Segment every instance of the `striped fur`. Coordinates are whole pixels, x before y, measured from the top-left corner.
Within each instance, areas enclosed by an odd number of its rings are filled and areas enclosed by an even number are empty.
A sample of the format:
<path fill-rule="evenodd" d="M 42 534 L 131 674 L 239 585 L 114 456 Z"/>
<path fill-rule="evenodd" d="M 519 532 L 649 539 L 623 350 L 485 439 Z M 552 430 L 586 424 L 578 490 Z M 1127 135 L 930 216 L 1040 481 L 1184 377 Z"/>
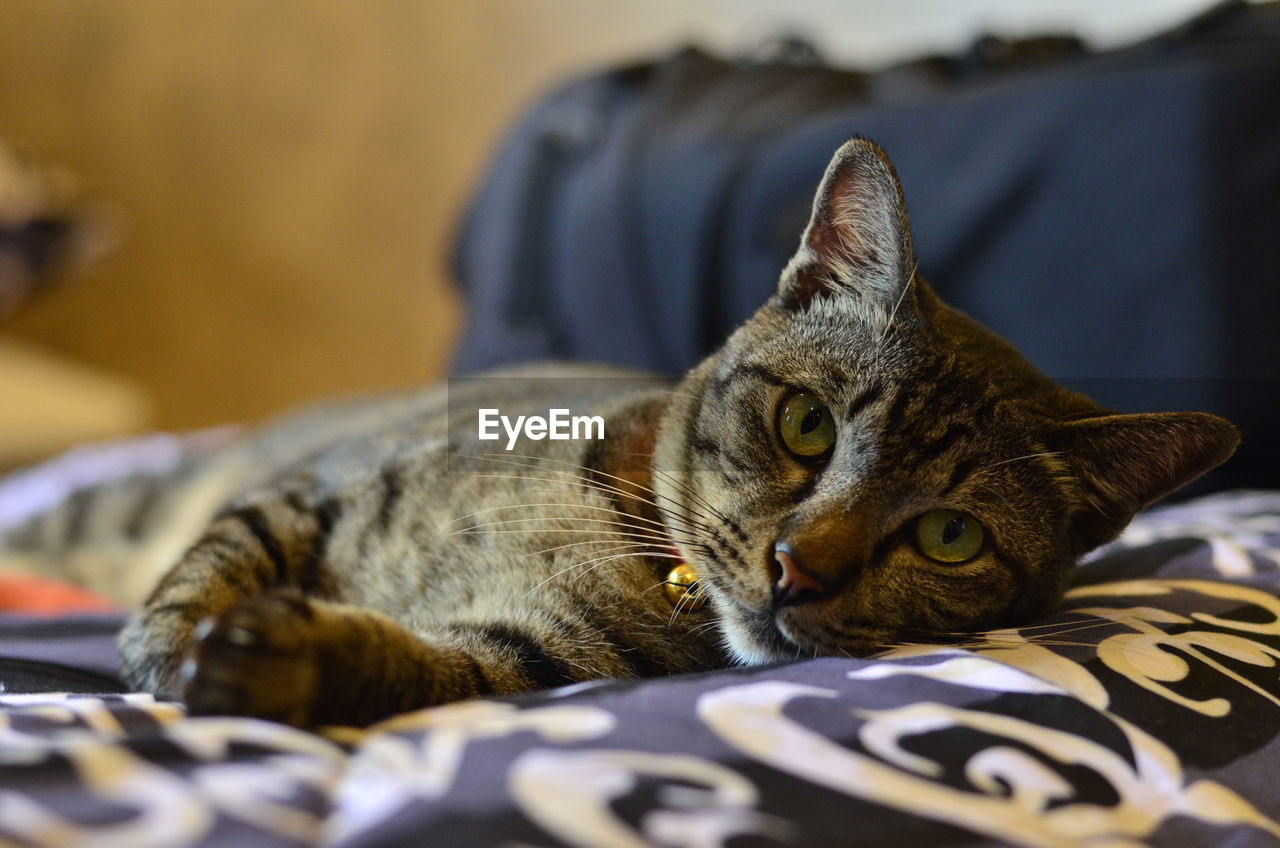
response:
<path fill-rule="evenodd" d="M 869 142 L 854 141 L 839 150 L 817 195 L 812 219 L 774 297 L 721 348 L 673 387 L 657 388 L 605 369 L 550 367 L 298 416 L 188 462 L 164 492 L 139 482 L 120 534 L 141 544 L 182 520 L 190 547 L 155 582 L 119 640 L 127 677 L 136 687 L 185 698 L 195 711 L 257 715 L 301 725 L 368 722 L 394 712 L 479 695 L 513 693 L 605 677 L 645 677 L 812 655 L 864 655 L 898 642 L 936 639 L 1033 618 L 1057 603 L 1078 555 L 1118 534 L 1134 511 L 1227 458 L 1238 438 L 1229 423 L 1201 413 L 1117 416 L 1047 380 L 1007 344 L 940 301 L 916 274 L 900 187 L 887 158 Z M 602 442 L 524 441 L 508 456 L 475 439 L 474 414 L 480 405 L 516 415 L 560 406 L 606 418 Z M 838 418 L 834 452 L 817 463 L 799 462 L 781 446 L 775 421 L 780 402 L 797 388 L 818 394 Z M 963 510 L 981 521 L 990 541 L 979 556 L 961 565 L 937 564 L 916 551 L 908 529 L 916 516 L 939 507 Z M 774 546 L 784 537 L 806 547 L 806 567 L 832 591 L 803 603 L 779 604 Z M 36 538 L 66 561 L 67 547 L 46 544 L 56 523 L 83 541 L 101 492 L 91 491 L 10 534 L 11 547 Z M 673 608 L 662 589 L 666 572 L 679 559 L 695 566 L 710 601 L 701 611 Z M 168 517 L 153 521 L 147 503 Z"/>

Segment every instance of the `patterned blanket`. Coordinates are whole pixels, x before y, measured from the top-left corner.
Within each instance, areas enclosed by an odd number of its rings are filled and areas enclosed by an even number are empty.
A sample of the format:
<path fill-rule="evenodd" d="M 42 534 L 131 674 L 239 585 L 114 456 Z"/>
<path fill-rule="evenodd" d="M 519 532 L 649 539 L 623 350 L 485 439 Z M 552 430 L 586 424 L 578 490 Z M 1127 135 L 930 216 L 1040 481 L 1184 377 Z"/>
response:
<path fill-rule="evenodd" d="M 185 717 L 180 707 L 137 695 L 19 695 L 0 698 L 0 846 L 393 846 L 719 846 L 824 845 L 1241 846 L 1280 845 L 1280 739 L 1280 493 L 1230 493 L 1143 514 L 1121 540 L 1085 563 L 1063 610 L 1048 620 L 951 645 L 904 649 L 869 660 L 822 659 L 673 679 L 590 684 L 517 699 L 467 702 L 401 716 L 366 731 L 334 729 L 320 736 L 254 720 Z"/>

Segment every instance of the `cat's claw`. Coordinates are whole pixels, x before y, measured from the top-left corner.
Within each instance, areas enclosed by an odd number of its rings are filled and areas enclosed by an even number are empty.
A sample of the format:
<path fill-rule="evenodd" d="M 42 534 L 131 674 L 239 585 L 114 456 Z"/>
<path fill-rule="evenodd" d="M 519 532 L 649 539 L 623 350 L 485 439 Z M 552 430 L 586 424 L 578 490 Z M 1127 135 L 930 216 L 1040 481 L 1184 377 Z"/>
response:
<path fill-rule="evenodd" d="M 182 669 L 184 700 L 192 715 L 238 715 L 262 718 L 299 726 L 308 725 L 318 679 L 312 634 L 314 617 L 309 602 L 300 595 L 277 592 L 250 598 L 220 616 L 203 620 L 193 633 L 193 651 Z"/>

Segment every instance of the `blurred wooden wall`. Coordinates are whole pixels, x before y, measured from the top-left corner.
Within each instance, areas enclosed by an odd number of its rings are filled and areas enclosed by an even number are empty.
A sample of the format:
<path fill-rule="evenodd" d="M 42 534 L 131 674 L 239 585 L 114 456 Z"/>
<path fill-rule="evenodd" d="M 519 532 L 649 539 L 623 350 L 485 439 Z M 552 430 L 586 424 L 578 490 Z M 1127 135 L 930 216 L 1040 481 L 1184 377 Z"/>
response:
<path fill-rule="evenodd" d="M 78 172 L 85 193 L 115 203 L 125 234 L 116 256 L 91 277 L 32 303 L 0 331 L 127 377 L 153 396 L 155 426 L 171 428 L 257 418 L 313 397 L 422 382 L 443 373 L 461 312 L 444 268 L 455 216 L 505 127 L 537 93 L 569 72 L 665 48 L 694 34 L 722 48 L 786 28 L 791 15 L 817 34 L 847 36 L 847 59 L 904 50 L 926 25 L 957 44 L 970 37 L 986 8 L 1010 11 L 1064 7 L 1064 1 L 1001 0 L 954 5 L 934 0 L 816 0 L 806 3 L 757 0 L 201 0 L 0 0 L 0 130 Z M 1183 6 L 1208 0 L 1142 0 L 1147 7 Z"/>
<path fill-rule="evenodd" d="M 444 265 L 455 216 L 503 128 L 527 98 L 559 71 L 562 61 L 530 59 L 531 50 L 496 44 L 521 38 L 504 3 L 278 0 L 1 0 L 0 16 L 0 131 L 71 167 L 89 195 L 113 201 L 122 220 L 125 240 L 114 258 L 90 278 L 31 303 L 3 331 L 133 379 L 153 395 L 156 427 L 182 427 L 256 418 L 309 398 L 425 381 L 442 374 L 460 317 Z"/>

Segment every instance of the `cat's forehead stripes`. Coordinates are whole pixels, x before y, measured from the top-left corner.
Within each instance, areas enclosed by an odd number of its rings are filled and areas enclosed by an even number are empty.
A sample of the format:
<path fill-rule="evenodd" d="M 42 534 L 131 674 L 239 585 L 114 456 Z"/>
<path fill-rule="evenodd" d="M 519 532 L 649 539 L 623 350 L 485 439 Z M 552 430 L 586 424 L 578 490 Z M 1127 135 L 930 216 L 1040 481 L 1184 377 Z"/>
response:
<path fill-rule="evenodd" d="M 786 343 L 773 340 L 768 355 L 760 358 L 744 357 L 727 362 L 717 372 L 709 387 L 712 395 L 718 398 L 723 397 L 731 388 L 745 380 L 753 380 L 778 388 L 801 388 L 811 390 L 834 390 L 856 384 L 858 378 L 847 370 L 841 362 L 824 358 L 816 359 L 796 350 L 788 349 Z"/>
<path fill-rule="evenodd" d="M 964 485 L 975 469 L 976 464 L 973 460 L 965 458 L 955 464 L 947 481 L 938 494 L 941 499 L 950 495 Z"/>
<path fill-rule="evenodd" d="M 970 439 L 973 435 L 973 429 L 966 423 L 953 421 L 947 427 L 942 434 L 924 444 L 922 451 L 925 455 L 938 456 L 944 453 L 960 441 Z"/>
<path fill-rule="evenodd" d="M 853 421 L 866 409 L 880 399 L 884 391 L 884 383 L 873 381 L 851 400 L 846 407 L 845 414 L 846 420 Z"/>
<path fill-rule="evenodd" d="M 741 380 L 748 379 L 766 383 L 778 387 L 786 387 L 791 385 L 787 379 L 771 366 L 756 362 L 737 362 L 717 377 L 711 384 L 712 393 L 718 397 L 722 397 Z"/>

